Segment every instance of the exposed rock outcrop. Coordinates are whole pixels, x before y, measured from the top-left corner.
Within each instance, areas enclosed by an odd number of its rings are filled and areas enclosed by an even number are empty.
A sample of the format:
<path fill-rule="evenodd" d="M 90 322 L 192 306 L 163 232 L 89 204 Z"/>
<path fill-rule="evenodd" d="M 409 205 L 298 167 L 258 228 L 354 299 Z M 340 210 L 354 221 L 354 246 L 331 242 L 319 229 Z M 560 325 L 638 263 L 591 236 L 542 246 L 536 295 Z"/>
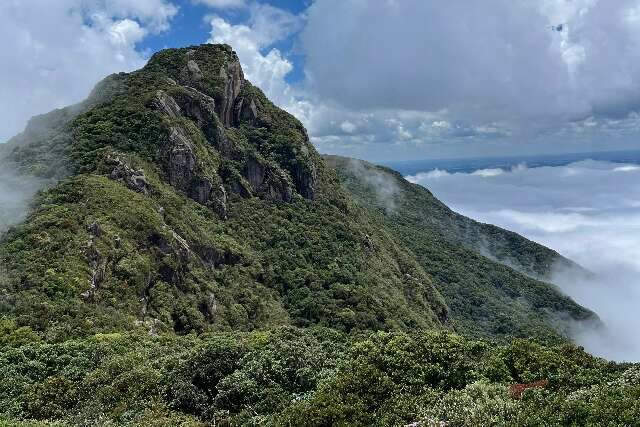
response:
<path fill-rule="evenodd" d="M 161 90 L 157 90 L 155 98 L 151 101 L 151 105 L 158 111 L 172 118 L 176 118 L 181 116 L 182 112 L 179 106 L 174 99 L 165 92 Z"/>
<path fill-rule="evenodd" d="M 170 128 L 169 145 L 166 149 L 165 153 L 168 176 L 169 181 L 172 186 L 182 191 L 189 192 L 196 165 L 196 158 L 189 139 L 181 128 L 177 127 Z"/>
<path fill-rule="evenodd" d="M 257 100 L 252 98 L 250 99 L 241 98 L 236 102 L 235 109 L 235 122 L 239 124 L 244 121 L 255 124 L 258 118 L 259 107 L 261 108 L 260 102 Z"/>
<path fill-rule="evenodd" d="M 93 221 L 87 228 L 89 235 L 89 240 L 87 243 L 85 254 L 90 269 L 89 276 L 89 289 L 81 293 L 81 297 L 85 299 L 92 299 L 105 278 L 106 272 L 106 261 L 97 247 L 96 242 L 102 235 L 102 229 L 98 223 L 99 222 Z"/>
<path fill-rule="evenodd" d="M 220 118 L 225 126 L 233 126 L 233 116 L 235 103 L 242 89 L 244 82 L 244 76 L 240 62 L 234 54 L 235 58 L 227 64 L 226 68 L 221 68 L 220 75 L 225 81 L 222 102 L 219 110 Z"/>
<path fill-rule="evenodd" d="M 272 127 L 279 126 L 277 120 L 264 115 L 264 96 L 246 81 L 237 55 L 226 45 L 215 48 L 223 52 L 224 61 L 203 55 L 204 51 L 190 50 L 183 57 L 177 83 L 163 90 L 158 90 L 149 106 L 166 117 L 170 123 L 168 143 L 162 153 L 169 183 L 199 203 L 211 207 L 224 219 L 227 214 L 227 190 L 245 197 L 257 196 L 280 202 L 290 202 L 296 192 L 309 200 L 315 197 L 317 176 L 316 167 L 309 157 L 308 138 L 302 126 L 297 127 L 303 134 L 304 140 L 300 149 L 292 151 L 299 157 L 286 164 L 280 164 L 267 157 L 262 158 L 260 137 L 265 133 L 238 133 L 237 129 L 255 128 L 270 132 Z M 211 168 L 211 161 L 203 162 L 197 158 L 202 151 L 196 147 L 200 142 L 194 139 L 190 130 L 179 124 L 181 118 L 188 118 L 201 130 L 206 139 L 224 161 L 231 160 L 236 172 L 227 175 Z M 251 154 L 255 148 L 249 148 L 248 144 L 257 144 L 257 154 Z M 258 138 L 255 142 L 247 139 Z"/>
<path fill-rule="evenodd" d="M 112 168 L 109 174 L 109 178 L 113 180 L 119 180 L 125 183 L 126 186 L 132 190 L 143 194 L 147 194 L 149 189 L 149 184 L 146 178 L 143 170 L 137 170 L 132 168 L 119 158 L 110 155 L 106 157 L 105 162 L 108 166 Z"/>
<path fill-rule="evenodd" d="M 310 163 L 308 164 L 300 164 L 295 166 L 292 173 L 297 191 L 305 198 L 314 200 L 316 191 L 317 172 L 315 166 Z"/>
<path fill-rule="evenodd" d="M 293 196 L 293 190 L 288 177 L 285 172 L 278 168 L 266 164 L 261 160 L 254 157 L 250 157 L 245 166 L 245 176 L 252 188 L 253 193 L 262 195 L 271 200 L 277 201 L 290 202 Z"/>

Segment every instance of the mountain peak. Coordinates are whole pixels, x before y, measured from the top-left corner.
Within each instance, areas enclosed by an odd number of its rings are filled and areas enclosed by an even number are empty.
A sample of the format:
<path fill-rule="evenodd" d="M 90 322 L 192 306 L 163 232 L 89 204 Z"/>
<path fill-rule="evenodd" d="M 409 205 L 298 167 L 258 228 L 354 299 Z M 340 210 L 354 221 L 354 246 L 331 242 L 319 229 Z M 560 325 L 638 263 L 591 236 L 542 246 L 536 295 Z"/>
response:
<path fill-rule="evenodd" d="M 405 329 L 411 327 L 447 327 L 448 307 L 415 259 L 353 203 L 310 142 L 302 123 L 273 103 L 244 77 L 238 57 L 228 45 L 205 45 L 157 52 L 145 67 L 135 72 L 114 74 L 97 85 L 90 98 L 79 105 L 45 115 L 11 144 L 7 156 L 24 170 L 60 181 L 34 203 L 35 212 L 0 242 L 0 256 L 9 273 L 6 286 L 16 298 L 10 312 L 35 330 L 46 331 L 52 326 L 26 314 L 37 311 L 41 301 L 51 301 L 49 319 L 71 310 L 72 323 L 92 319 L 91 331 L 111 330 L 117 312 L 117 329 L 142 324 L 152 330 L 199 331 L 214 329 L 250 329 L 282 324 L 333 326 L 342 329 Z M 53 236 L 44 244 L 21 245 L 41 235 Z"/>
<path fill-rule="evenodd" d="M 219 117 L 225 126 L 229 126 L 239 123 L 243 112 L 241 105 L 234 111 L 236 101 L 246 82 L 238 56 L 228 44 L 203 44 L 203 45 L 174 49 L 167 49 L 154 54 L 142 71 L 164 74 L 178 84 L 196 89 L 216 100 Z M 258 114 L 255 107 L 246 111 L 255 118 Z"/>

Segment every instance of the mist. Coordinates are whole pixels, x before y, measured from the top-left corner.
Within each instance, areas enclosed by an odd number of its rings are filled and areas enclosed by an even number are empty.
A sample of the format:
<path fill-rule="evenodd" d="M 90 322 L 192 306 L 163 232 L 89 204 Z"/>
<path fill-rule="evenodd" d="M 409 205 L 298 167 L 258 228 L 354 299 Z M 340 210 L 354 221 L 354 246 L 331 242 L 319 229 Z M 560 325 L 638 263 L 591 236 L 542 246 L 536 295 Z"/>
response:
<path fill-rule="evenodd" d="M 22 221 L 28 212 L 29 204 L 35 194 L 39 190 L 45 186 L 45 182 L 36 178 L 20 175 L 0 160 L 0 235 L 4 233 L 9 227 Z"/>
<path fill-rule="evenodd" d="M 396 197 L 400 197 L 401 193 L 400 189 L 395 178 L 391 177 L 386 173 L 375 168 L 369 167 L 362 161 L 354 159 L 350 159 L 348 165 L 350 171 L 353 175 L 357 176 L 370 186 L 373 191 L 378 202 L 389 212 L 394 212 L 396 209 Z"/>
<path fill-rule="evenodd" d="M 635 165 L 590 161 L 582 161 L 565 166 L 531 168 L 521 165 L 510 170 L 495 169 L 453 174 L 443 171 L 432 171 L 407 177 L 412 181 L 428 187 L 438 197 L 458 212 L 483 222 L 491 223 L 512 230 L 553 249 L 576 262 L 594 274 L 587 276 L 580 272 L 557 268 L 553 272 L 552 281 L 579 303 L 595 311 L 604 322 L 605 328 L 594 328 L 583 325 L 573 325 L 573 339 L 593 354 L 619 361 L 640 361 L 640 342 L 637 331 L 640 327 L 640 217 L 640 167 Z"/>

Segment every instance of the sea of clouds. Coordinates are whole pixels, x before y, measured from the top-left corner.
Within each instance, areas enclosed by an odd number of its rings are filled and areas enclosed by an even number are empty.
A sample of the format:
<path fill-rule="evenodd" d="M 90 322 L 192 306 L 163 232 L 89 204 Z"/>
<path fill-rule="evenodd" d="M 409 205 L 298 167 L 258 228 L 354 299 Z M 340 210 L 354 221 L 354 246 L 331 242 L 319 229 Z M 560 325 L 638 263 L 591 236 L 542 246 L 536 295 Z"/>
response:
<path fill-rule="evenodd" d="M 574 339 L 592 353 L 615 360 L 640 361 L 640 224 L 640 166 L 587 160 L 563 166 L 529 168 L 523 164 L 509 169 L 484 169 L 469 173 L 451 173 L 441 170 L 435 170 L 408 177 L 410 181 L 423 185 L 456 211 L 480 221 L 494 224 L 516 232 L 557 251 L 595 273 L 590 279 L 570 271 L 555 271 L 553 281 L 578 302 L 596 312 L 607 326 L 603 330 L 577 329 Z"/>

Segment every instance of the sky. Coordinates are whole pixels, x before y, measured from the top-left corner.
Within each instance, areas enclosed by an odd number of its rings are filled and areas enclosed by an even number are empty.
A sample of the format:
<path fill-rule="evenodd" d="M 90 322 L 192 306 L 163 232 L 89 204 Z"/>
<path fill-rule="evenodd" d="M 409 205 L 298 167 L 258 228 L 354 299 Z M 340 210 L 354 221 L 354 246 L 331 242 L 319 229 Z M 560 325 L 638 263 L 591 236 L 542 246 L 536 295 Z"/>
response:
<path fill-rule="evenodd" d="M 98 80 L 113 72 L 138 69 L 159 49 L 211 42 L 230 44 L 238 53 L 247 77 L 276 103 L 299 118 L 308 129 L 313 142 L 321 152 L 348 155 L 374 161 L 600 151 L 635 149 L 640 131 L 640 0 L 487 0 L 482 2 L 421 0 L 4 0 L 0 1 L 0 37 L 9 42 L 0 45 L 0 142 L 21 131 L 31 116 L 81 101 Z"/>
<path fill-rule="evenodd" d="M 553 248 L 591 271 L 594 275 L 588 278 L 573 271 L 556 271 L 552 280 L 579 303 L 595 311 L 607 327 L 599 331 L 582 327 L 575 330 L 575 339 L 590 352 L 611 359 L 622 361 L 640 361 L 640 342 L 637 331 L 640 327 L 640 217 L 640 165 L 585 160 L 564 166 L 529 168 L 523 163 L 508 169 L 483 169 L 468 173 L 452 173 L 437 169 L 410 176 L 409 180 L 427 187 L 439 198 L 455 210 L 480 221 L 495 224 L 514 231 L 546 246 Z"/>

